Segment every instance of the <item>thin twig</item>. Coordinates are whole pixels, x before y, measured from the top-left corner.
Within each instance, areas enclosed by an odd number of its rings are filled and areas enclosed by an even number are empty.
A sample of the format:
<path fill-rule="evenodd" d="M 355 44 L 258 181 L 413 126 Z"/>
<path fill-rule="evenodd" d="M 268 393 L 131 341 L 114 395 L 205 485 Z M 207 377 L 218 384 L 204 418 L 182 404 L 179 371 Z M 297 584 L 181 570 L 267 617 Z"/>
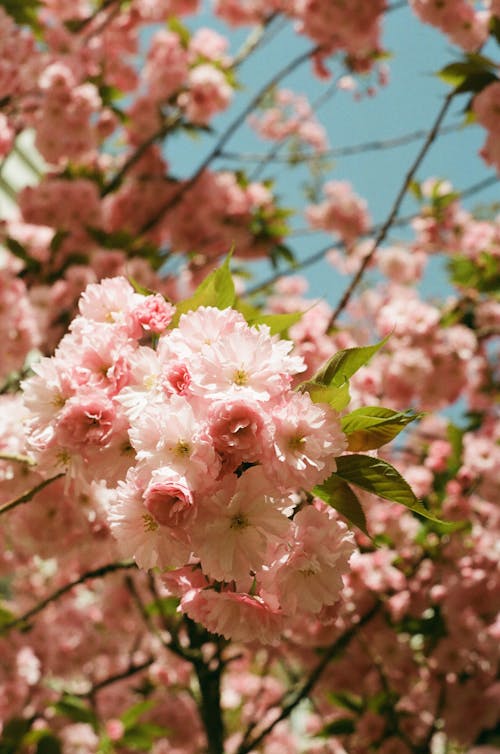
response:
<path fill-rule="evenodd" d="M 181 114 L 177 112 L 167 120 L 165 124 L 147 139 L 141 143 L 125 162 L 121 168 L 106 186 L 101 190 L 101 197 L 105 196 L 117 189 L 130 169 L 135 165 L 151 145 L 163 138 L 183 120 Z M 268 25 L 277 14 L 272 14 L 266 22 L 250 35 L 234 58 L 230 67 L 233 71 L 238 68 L 258 47 L 264 39 L 264 35 Z"/>
<path fill-rule="evenodd" d="M 60 473 L 46 480 L 44 480 L 37 485 L 18 497 L 0 507 L 0 515 L 1 515 L 13 509 L 22 504 L 29 502 L 37 493 L 56 480 L 64 476 L 64 473 Z"/>
<path fill-rule="evenodd" d="M 250 175 L 248 180 L 257 180 L 267 163 L 277 159 L 279 153 L 290 140 L 290 136 L 282 140 L 276 142 L 261 158 L 258 165 Z M 334 81 L 316 100 L 311 106 L 311 111 L 315 112 L 326 102 L 330 99 L 337 89 L 337 81 Z M 298 119 L 298 123 L 304 123 L 310 115 L 309 111 L 307 114 L 302 116 Z"/>
<path fill-rule="evenodd" d="M 108 564 L 99 568 L 86 572 L 76 579 L 61 587 L 55 591 L 21 616 L 9 622 L 5 623 L 2 627 L 2 631 L 9 630 L 18 626 L 23 626 L 33 617 L 39 613 L 50 604 L 55 602 L 75 587 L 90 580 L 102 577 L 108 574 L 121 570 L 135 568 L 137 567 L 135 563 L 131 561 L 126 561 Z"/>
<path fill-rule="evenodd" d="M 392 702 L 395 693 L 392 689 L 384 669 L 382 659 L 372 651 L 370 640 L 364 638 L 362 632 L 361 633 L 358 640 L 375 667 L 383 690 L 387 700 L 386 711 L 386 715 L 393 731 L 397 737 L 401 739 L 411 752 L 415 750 L 414 745 L 400 725 L 398 713 Z"/>
<path fill-rule="evenodd" d="M 464 199 L 477 193 L 496 184 L 500 180 L 497 175 L 492 175 L 472 185 L 460 192 L 460 198 Z"/>
<path fill-rule="evenodd" d="M 151 657 L 141 663 L 137 664 L 130 663 L 127 669 L 121 672 L 108 677 L 93 685 L 91 689 L 87 692 L 75 694 L 75 696 L 86 698 L 93 697 L 99 690 L 122 680 L 124 680 L 150 667 L 154 663 L 155 658 Z"/>
<path fill-rule="evenodd" d="M 316 46 L 294 59 L 276 74 L 266 83 L 232 122 L 220 137 L 215 146 L 203 160 L 193 174 L 168 201 L 164 203 L 150 219 L 140 229 L 140 234 L 144 234 L 150 231 L 171 209 L 175 207 L 188 190 L 193 186 L 210 163 L 219 156 L 221 151 L 237 129 L 241 126 L 248 116 L 258 105 L 267 92 L 279 83 L 279 81 L 291 73 L 321 48 Z"/>
<path fill-rule="evenodd" d="M 265 290 L 282 278 L 293 275 L 321 261 L 330 250 L 343 248 L 344 244 L 341 240 L 330 244 L 320 249 L 304 259 L 296 263 L 295 266 L 277 272 L 246 291 L 245 296 L 252 296 L 260 292 Z M 496 175 L 492 175 L 458 192 L 461 198 L 468 198 L 494 185 L 500 180 Z M 411 214 L 394 220 L 391 227 L 404 227 L 420 215 L 417 214 Z M 382 225 L 374 225 L 361 238 L 368 237 L 380 231 Z"/>
<path fill-rule="evenodd" d="M 311 160 L 324 160 L 341 157 L 355 155 L 372 151 L 379 151 L 409 144 L 428 136 L 428 130 L 416 130 L 416 131 L 396 137 L 389 138 L 385 140 L 375 140 L 350 146 L 335 148 L 319 153 L 302 153 L 294 154 L 292 162 L 289 157 L 272 156 L 268 154 L 248 153 L 222 152 L 221 158 L 233 159 L 243 162 L 276 162 L 290 165 Z M 439 131 L 439 136 L 454 133 L 463 127 L 462 122 L 443 127 Z"/>
<path fill-rule="evenodd" d="M 396 11 L 405 7 L 408 7 L 408 3 L 407 0 L 400 0 L 397 2 L 395 2 L 386 9 L 385 14 L 389 13 L 393 11 Z"/>
<path fill-rule="evenodd" d="M 379 246 L 384 240 L 388 232 L 392 226 L 408 189 L 417 171 L 439 132 L 439 128 L 447 113 L 455 94 L 453 89 L 446 97 L 430 130 L 425 141 L 406 175 L 389 214 L 377 235 L 370 251 L 364 258 L 351 282 L 345 291 L 330 320 L 327 330 L 333 327 L 338 317 L 347 305 Z"/>
<path fill-rule="evenodd" d="M 142 600 L 139 594 L 134 580 L 128 575 L 125 578 L 125 584 L 148 631 L 159 640 L 164 647 L 188 662 L 192 662 L 195 665 L 204 662 L 200 652 L 183 647 L 179 643 L 174 633 L 169 630 L 170 641 L 166 640 L 162 634 L 155 625 Z"/>
<path fill-rule="evenodd" d="M 112 8 L 109 13 L 95 28 L 91 28 L 83 37 L 83 42 L 86 43 L 93 37 L 103 32 L 106 28 L 120 12 L 121 10 L 120 0 L 111 0 L 108 2 L 104 3 L 100 10 L 102 11 L 108 8 Z"/>
<path fill-rule="evenodd" d="M 118 0 L 104 0 L 100 7 L 99 7 L 89 16 L 81 21 L 78 26 L 75 32 L 79 33 L 95 20 L 96 17 L 103 11 L 110 6 L 114 4 Z"/>
<path fill-rule="evenodd" d="M 279 15 L 275 12 L 270 15 L 263 23 L 252 30 L 232 60 L 231 68 L 237 68 L 261 45 L 272 21 Z"/>
<path fill-rule="evenodd" d="M 309 695 L 321 677 L 326 668 L 332 659 L 347 646 L 358 631 L 360 627 L 366 624 L 376 613 L 381 606 L 377 603 L 374 607 L 365 614 L 358 622 L 348 630 L 329 647 L 325 652 L 322 658 L 304 683 L 296 690 L 292 694 L 290 699 L 287 703 L 284 698 L 282 699 L 281 710 L 280 714 L 260 732 L 260 733 L 247 743 L 243 742 L 237 750 L 237 754 L 246 754 L 258 746 L 264 739 L 274 728 L 282 720 L 287 719 L 300 702 Z M 291 696 L 287 693 L 286 697 Z"/>
<path fill-rule="evenodd" d="M 182 119 L 180 114 L 176 113 L 157 131 L 140 144 L 124 163 L 120 169 L 106 186 L 101 190 L 101 197 L 105 196 L 117 189 L 130 169 L 138 162 L 145 153 L 156 141 L 165 137 L 169 131 L 173 129 Z"/>

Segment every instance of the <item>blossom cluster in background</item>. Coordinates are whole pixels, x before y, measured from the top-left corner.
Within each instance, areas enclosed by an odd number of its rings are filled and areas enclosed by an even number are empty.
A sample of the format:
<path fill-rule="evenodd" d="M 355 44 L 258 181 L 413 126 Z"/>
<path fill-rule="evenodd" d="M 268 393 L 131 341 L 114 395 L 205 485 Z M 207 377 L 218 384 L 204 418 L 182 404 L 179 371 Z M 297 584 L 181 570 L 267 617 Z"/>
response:
<path fill-rule="evenodd" d="M 500 166 L 496 45 L 500 38 L 500 0 L 350 0 L 0 0 L 0 199 L 10 211 L 0 225 L 0 753 L 9 754 L 498 754 L 500 584 L 498 566 L 500 423 L 498 415 L 500 307 L 500 227 L 497 203 L 473 206 Z M 398 12 L 431 42 L 440 36 L 445 58 L 434 80 L 438 115 L 429 123 L 412 81 L 406 90 L 416 132 L 398 135 L 392 107 L 387 114 L 387 140 L 362 116 L 346 130 L 347 147 L 335 142 L 348 102 L 386 94 L 403 61 L 385 50 Z M 462 125 L 475 123 L 486 136 L 477 163 L 486 178 L 466 188 L 438 176 L 424 159 L 448 134 L 460 144 Z M 371 152 L 401 166 L 390 205 L 392 175 L 380 168 L 375 185 L 380 203 L 364 200 L 370 169 L 349 172 L 346 158 Z M 320 299 L 313 298 L 301 270 L 325 258 Z M 261 63 L 262 83 L 250 79 L 248 59 Z M 388 151 L 409 144 L 408 163 Z M 428 50 L 422 50 L 420 70 L 429 73 Z M 438 293 L 425 295 L 430 280 Z"/>

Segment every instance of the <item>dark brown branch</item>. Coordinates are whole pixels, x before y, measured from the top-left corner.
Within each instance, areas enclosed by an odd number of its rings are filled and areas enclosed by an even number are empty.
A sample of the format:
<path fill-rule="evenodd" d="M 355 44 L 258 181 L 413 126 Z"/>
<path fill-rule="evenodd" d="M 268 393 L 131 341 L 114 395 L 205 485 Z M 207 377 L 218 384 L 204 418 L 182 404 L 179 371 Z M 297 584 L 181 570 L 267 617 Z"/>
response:
<path fill-rule="evenodd" d="M 345 291 L 330 320 L 328 330 L 334 326 L 338 317 L 348 304 L 357 286 L 361 280 L 376 251 L 385 239 L 396 218 L 407 191 L 417 171 L 438 134 L 441 124 L 447 113 L 455 94 L 453 89 L 446 97 L 440 109 L 433 125 L 428 134 L 426 139 L 406 175 L 389 214 L 377 235 L 370 251 L 364 258 L 356 274 Z"/>
<path fill-rule="evenodd" d="M 193 174 L 168 201 L 164 203 L 150 219 L 140 228 L 140 234 L 144 234 L 152 230 L 159 221 L 163 219 L 168 212 L 176 206 L 185 194 L 196 182 L 212 161 L 218 157 L 226 144 L 237 129 L 241 126 L 248 116 L 259 104 L 267 92 L 319 50 L 318 46 L 302 54 L 289 63 L 267 82 L 232 122 L 221 136 L 214 147 L 204 159 Z"/>
<path fill-rule="evenodd" d="M 108 574 L 127 569 L 136 568 L 136 563 L 129 561 L 108 564 L 99 568 L 86 572 L 76 579 L 61 587 L 55 591 L 21 616 L 3 625 L 2 630 L 9 630 L 19 626 L 23 626 L 33 617 L 39 613 L 46 607 L 53 602 L 55 602 L 75 587 L 90 580 L 103 577 Z"/>
<path fill-rule="evenodd" d="M 243 43 L 240 49 L 233 58 L 231 68 L 234 69 L 238 67 L 261 45 L 265 38 L 265 34 L 273 20 L 279 16 L 278 12 L 274 12 L 268 16 L 262 24 L 254 29 Z"/>
<path fill-rule="evenodd" d="M 279 153 L 290 141 L 291 136 L 276 142 L 265 154 L 260 157 L 258 165 L 250 175 L 248 180 L 257 180 L 266 165 L 274 160 L 280 161 L 283 158 L 278 158 Z M 314 113 L 335 94 L 337 87 L 337 81 L 334 81 L 316 100 L 311 106 L 311 111 Z M 309 113 L 299 118 L 297 122 L 302 123 L 309 117 Z"/>
<path fill-rule="evenodd" d="M 119 186 L 128 172 L 141 158 L 145 153 L 156 141 L 164 138 L 168 133 L 172 129 L 181 122 L 181 115 L 177 113 L 169 119 L 161 128 L 140 144 L 124 163 L 120 169 L 106 186 L 101 190 L 101 196 L 103 197 L 116 190 Z"/>
<path fill-rule="evenodd" d="M 37 493 L 56 480 L 64 476 L 64 473 L 60 473 L 46 480 L 44 480 L 37 485 L 26 492 L 22 495 L 6 503 L 0 507 L 0 515 L 1 515 L 13 509 L 22 504 L 29 502 Z"/>
<path fill-rule="evenodd" d="M 148 631 L 159 640 L 164 647 L 183 659 L 194 664 L 202 663 L 203 659 L 201 653 L 181 646 L 175 633 L 168 628 L 170 639 L 165 639 L 160 630 L 156 627 L 139 594 L 133 578 L 129 574 L 125 578 L 125 584 Z"/>
<path fill-rule="evenodd" d="M 100 14 L 102 12 L 117 2 L 119 0 L 104 0 L 102 4 L 90 15 L 84 19 L 78 24 L 76 29 L 76 33 L 80 33 L 82 31 L 94 21 Z"/>
<path fill-rule="evenodd" d="M 75 695 L 77 696 L 85 698 L 93 697 L 97 692 L 106 687 L 115 683 L 133 676 L 151 666 L 155 662 L 155 658 L 151 657 L 141 663 L 137 664 L 130 663 L 127 669 L 119 673 L 110 676 L 94 684 L 88 692 L 77 694 Z"/>
<path fill-rule="evenodd" d="M 262 282 L 249 289 L 246 293 L 247 296 L 251 296 L 263 291 L 277 282 L 281 278 L 296 274 L 302 270 L 307 268 L 322 260 L 330 250 L 343 248 L 344 244 L 340 241 L 335 243 L 331 243 L 315 252 L 311 255 L 298 263 L 293 267 L 277 272 Z M 459 192 L 460 198 L 468 198 L 496 184 L 500 179 L 495 175 L 491 175 L 486 178 L 469 186 Z M 418 216 L 418 214 L 413 214 L 393 220 L 392 227 L 402 227 L 406 225 Z M 376 224 L 362 237 L 366 237 L 378 232 L 382 226 Z"/>
<path fill-rule="evenodd" d="M 298 704 L 310 694 L 321 677 L 328 665 L 337 654 L 345 649 L 361 627 L 371 620 L 380 608 L 378 603 L 365 614 L 360 620 L 333 643 L 325 652 L 320 661 L 304 683 L 291 694 L 286 694 L 282 701 L 280 714 L 257 735 L 249 741 L 244 739 L 236 754 L 246 754 L 257 747 L 279 722 L 288 718 Z"/>
<path fill-rule="evenodd" d="M 406 145 L 425 138 L 428 134 L 428 130 L 417 130 L 407 134 L 382 140 L 374 140 L 350 146 L 334 148 L 321 153 L 302 153 L 294 154 L 292 163 L 288 157 L 279 157 L 275 155 L 228 152 L 224 151 L 219 157 L 223 158 L 232 159 L 245 162 L 275 162 L 287 164 L 295 164 L 313 159 L 318 161 L 347 156 L 355 155 L 372 151 L 380 151 Z M 455 133 L 462 128 L 462 123 L 457 123 L 439 129 L 439 136 Z"/>

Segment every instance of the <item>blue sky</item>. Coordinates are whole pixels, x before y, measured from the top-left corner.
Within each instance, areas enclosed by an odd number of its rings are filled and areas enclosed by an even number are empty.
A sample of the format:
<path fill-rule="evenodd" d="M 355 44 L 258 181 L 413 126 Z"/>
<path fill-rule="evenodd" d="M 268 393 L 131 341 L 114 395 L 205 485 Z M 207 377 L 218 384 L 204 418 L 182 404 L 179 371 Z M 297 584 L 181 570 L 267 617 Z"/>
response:
<path fill-rule="evenodd" d="M 369 141 L 390 138 L 430 127 L 448 90 L 434 73 L 460 56 L 460 51 L 453 47 L 444 36 L 432 28 L 420 24 L 407 7 L 387 14 L 384 24 L 383 45 L 394 55 L 390 62 L 390 83 L 373 98 L 365 97 L 358 103 L 349 92 L 337 92 L 317 113 L 327 130 L 332 148 L 349 146 Z M 422 142 L 414 142 L 405 146 L 339 158 L 332 162 L 324 180 L 349 180 L 359 194 L 368 200 L 372 218 L 376 223 L 385 220 L 406 173 Z M 485 166 L 477 152 L 484 140 L 484 130 L 474 125 L 454 133 L 442 136 L 432 148 L 417 174 L 420 179 L 436 176 L 449 178 L 457 189 L 463 189 L 493 174 L 492 169 Z M 311 45 L 309 41 L 294 34 L 288 25 L 240 67 L 239 75 L 244 87 L 229 113 L 219 117 L 214 124 L 218 131 L 226 126 L 273 74 Z M 273 164 L 268 166 L 260 177 L 277 177 L 276 190 L 285 205 L 302 208 L 307 204 L 300 188 L 307 176 L 305 169 Z M 176 138 L 167 149 L 168 158 L 176 174 L 187 175 L 195 168 L 214 144 L 216 136 L 194 141 Z M 307 269 L 311 295 L 325 298 L 334 305 L 347 281 L 324 262 Z M 330 85 L 313 77 L 307 62 L 281 84 L 307 96 L 312 102 Z M 247 126 L 237 131 L 226 148 L 232 152 L 267 152 L 272 144 L 257 140 Z M 300 260 L 328 244 L 328 237 L 321 234 L 295 236 L 290 243 Z M 433 261 L 425 279 L 423 289 L 426 296 L 442 296 L 445 279 L 439 261 Z M 497 201 L 500 197 L 497 184 L 466 201 L 465 206 L 472 208 L 479 204 Z M 454 102 L 444 124 L 459 122 L 468 96 L 462 96 Z M 232 31 L 219 22 L 215 28 L 231 36 L 233 53 L 245 37 L 249 29 Z M 197 20 L 196 25 L 215 25 L 207 4 L 206 11 Z M 260 263 L 254 267 L 259 280 L 269 275 L 269 265 Z M 237 166 L 234 161 L 219 159 L 216 164 L 218 168 Z M 415 206 L 409 198 L 402 207 L 402 214 L 410 213 Z M 294 221 L 295 227 L 305 228 L 305 221 L 299 217 Z M 334 62 L 331 67 L 335 75 L 341 74 L 340 65 Z M 406 237 L 401 230 L 393 239 Z"/>
<path fill-rule="evenodd" d="M 318 116 L 328 132 L 331 148 L 337 148 L 396 137 L 430 127 L 448 90 L 435 74 L 443 66 L 460 57 L 460 52 L 438 31 L 417 21 L 407 6 L 387 14 L 384 20 L 383 45 L 394 56 L 389 61 L 391 82 L 374 97 L 355 101 L 351 93 L 338 91 L 319 109 Z M 193 173 L 216 142 L 217 137 L 276 72 L 311 46 L 311 41 L 292 32 L 290 25 L 277 21 L 280 30 L 239 68 L 238 74 L 242 87 L 229 111 L 214 120 L 214 135 L 204 135 L 195 141 L 186 136 L 172 138 L 166 145 L 166 154 L 174 174 L 184 178 Z M 323 180 L 348 180 L 369 205 L 374 223 L 382 222 L 388 214 L 410 164 L 420 148 L 421 141 L 404 146 L 338 158 L 330 163 Z M 459 191 L 495 173 L 485 165 L 477 153 L 485 138 L 484 129 L 474 125 L 442 137 L 434 144 L 417 174 L 419 180 L 433 176 L 449 178 Z M 300 214 L 291 221 L 295 229 L 305 229 L 306 223 L 300 212 L 307 204 L 300 186 L 309 179 L 307 168 L 270 164 L 260 173 L 260 178 L 276 178 L 276 191 L 283 205 L 297 208 Z M 305 273 L 310 283 L 310 296 L 325 299 L 335 306 L 349 281 L 324 261 L 307 268 Z M 332 85 L 314 78 L 310 63 L 305 63 L 281 84 L 307 96 L 313 102 Z M 209 26 L 230 37 L 232 53 L 236 52 L 249 32 L 248 28 L 231 30 L 210 13 L 210 0 L 205 0 L 203 14 L 186 20 L 190 27 Z M 273 144 L 259 140 L 245 124 L 233 136 L 227 146 L 228 151 L 267 153 Z M 306 258 L 329 243 L 331 239 L 323 234 L 295 234 L 288 242 L 299 260 Z M 442 298 L 446 290 L 446 278 L 441 260 L 432 258 L 422 288 L 424 296 Z M 37 179 L 15 158 L 4 173 L 14 187 Z M 497 184 L 463 202 L 467 208 L 500 200 Z M 453 104 L 444 124 L 460 123 L 467 96 L 461 96 Z M 257 283 L 273 273 L 268 262 L 260 262 L 252 265 Z M 219 169 L 234 169 L 240 166 L 235 160 L 219 159 L 213 165 Z M 409 197 L 402 206 L 402 214 L 411 213 L 416 207 Z M 407 230 L 391 233 L 390 241 L 410 237 Z M 340 63 L 333 61 L 330 65 L 335 78 L 343 73 Z M 8 210 L 8 200 L 2 195 L 3 210 Z M 145 48 L 153 29 L 143 36 Z M 250 175 L 255 165 L 244 163 Z"/>

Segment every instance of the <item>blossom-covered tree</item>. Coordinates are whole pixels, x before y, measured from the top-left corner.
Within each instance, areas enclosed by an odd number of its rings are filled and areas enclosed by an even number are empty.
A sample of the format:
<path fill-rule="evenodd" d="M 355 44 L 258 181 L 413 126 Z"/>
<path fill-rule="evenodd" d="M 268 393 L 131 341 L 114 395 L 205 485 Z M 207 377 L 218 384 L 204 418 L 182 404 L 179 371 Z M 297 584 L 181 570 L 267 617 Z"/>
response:
<path fill-rule="evenodd" d="M 500 439 L 498 349 L 500 330 L 500 228 L 495 204 L 472 211 L 464 201 L 494 181 L 500 168 L 500 84 L 495 56 L 500 34 L 499 0 L 418 0 L 390 5 L 386 0 L 215 0 L 207 7 L 196 0 L 0 0 L 0 186 L 15 208 L 0 223 L 0 539 L 0 754 L 204 754 L 492 754 L 500 751 L 498 662 L 500 589 L 498 561 Z M 367 141 L 344 151 L 357 154 L 421 140 L 383 222 L 374 225 L 368 203 L 337 172 L 320 106 L 337 92 L 361 100 L 390 85 L 383 20 L 408 4 L 417 22 L 434 26 L 456 50 L 438 72 L 445 93 L 429 129 L 380 142 Z M 448 128 L 444 119 L 457 103 L 463 122 L 484 128 L 484 180 L 459 191 L 445 178 L 422 174 L 424 157 Z M 294 40 L 290 54 L 242 104 L 242 66 L 270 46 L 281 28 Z M 324 257 L 339 288 L 327 301 L 311 298 L 302 269 Z M 282 163 L 289 186 L 309 171 L 305 193 L 297 203 L 262 172 Z M 449 276 L 441 299 L 426 298 L 420 281 L 439 259 Z M 321 90 L 315 101 L 284 81 L 302 66 Z M 230 151 L 232 138 L 246 126 L 260 146 L 256 155 Z M 28 164 L 32 177 L 21 186 L 9 183 L 15 158 Z M 325 246 L 308 256 L 299 249 L 301 234 L 324 236 Z M 191 168 L 190 138 L 208 146 L 201 160 Z M 413 214 L 400 214 L 411 194 Z"/>

